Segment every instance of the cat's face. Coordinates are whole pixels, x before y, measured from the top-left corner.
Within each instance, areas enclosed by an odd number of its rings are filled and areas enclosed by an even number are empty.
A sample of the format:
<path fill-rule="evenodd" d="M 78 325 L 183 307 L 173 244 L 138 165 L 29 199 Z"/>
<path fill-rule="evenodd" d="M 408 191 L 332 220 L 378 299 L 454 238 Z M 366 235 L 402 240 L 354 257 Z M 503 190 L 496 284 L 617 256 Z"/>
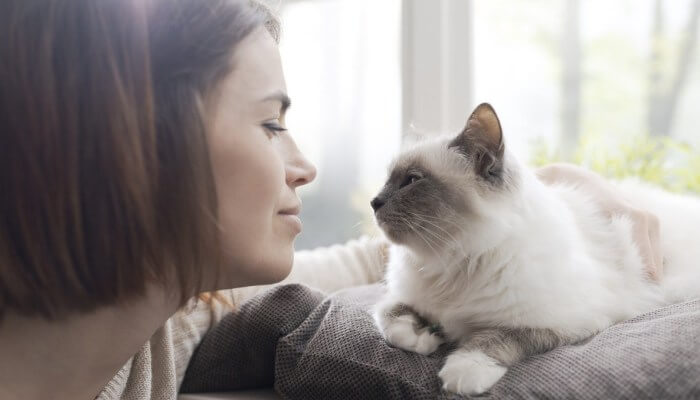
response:
<path fill-rule="evenodd" d="M 500 124 L 494 111 L 489 104 L 481 104 L 471 115 L 463 131 L 452 137 L 438 138 L 421 142 L 400 154 L 391 165 L 388 179 L 381 191 L 371 202 L 377 223 L 391 241 L 411 247 L 416 251 L 430 253 L 439 252 L 452 241 L 463 240 L 466 236 L 478 239 L 480 231 L 488 235 L 491 210 L 489 206 L 513 184 L 508 169 L 504 167 L 504 149 Z"/>

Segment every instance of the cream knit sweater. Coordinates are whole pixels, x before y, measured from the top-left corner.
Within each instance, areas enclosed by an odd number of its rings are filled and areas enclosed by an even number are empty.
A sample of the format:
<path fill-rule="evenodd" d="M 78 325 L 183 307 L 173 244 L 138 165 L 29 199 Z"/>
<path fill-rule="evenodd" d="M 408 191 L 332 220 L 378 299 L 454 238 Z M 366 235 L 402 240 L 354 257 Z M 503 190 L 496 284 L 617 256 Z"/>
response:
<path fill-rule="evenodd" d="M 171 400 L 175 399 L 191 356 L 204 335 L 210 329 L 230 310 L 227 306 L 216 302 L 212 304 L 192 301 L 189 305 L 172 316 L 122 368 L 97 397 L 98 400 L 117 399 L 142 400 L 154 399 Z M 385 243 L 378 239 L 361 238 L 341 245 L 296 253 L 293 269 L 288 278 L 281 283 L 302 283 L 328 293 L 348 287 L 376 282 L 382 278 L 385 264 Z M 270 285 L 220 291 L 233 304 L 240 304 L 269 287 Z"/>

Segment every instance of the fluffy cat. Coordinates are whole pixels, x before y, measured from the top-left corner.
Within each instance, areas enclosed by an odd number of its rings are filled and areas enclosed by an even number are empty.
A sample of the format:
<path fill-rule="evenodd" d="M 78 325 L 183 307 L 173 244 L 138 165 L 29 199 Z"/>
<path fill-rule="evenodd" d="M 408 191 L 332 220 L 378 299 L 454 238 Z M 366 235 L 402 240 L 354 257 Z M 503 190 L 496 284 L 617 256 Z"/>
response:
<path fill-rule="evenodd" d="M 481 104 L 470 117 L 464 130 L 456 136 L 426 140 L 401 153 L 391 166 L 388 181 L 372 203 L 378 225 L 392 243 L 386 278 L 387 294 L 374 310 L 375 321 L 387 341 L 396 347 L 428 355 L 446 340 L 457 343 L 457 349 L 447 357 L 439 375 L 446 390 L 462 394 L 479 394 L 489 390 L 506 372 L 508 367 L 530 355 L 545 352 L 562 344 L 577 342 L 623 320 L 667 304 L 700 295 L 700 246 L 696 245 L 700 232 L 700 199 L 667 193 L 635 182 L 617 183 L 620 193 L 637 206 L 659 216 L 665 276 L 660 283 L 650 281 L 632 237 L 631 221 L 624 217 L 607 215 L 585 191 L 572 184 L 545 185 L 505 149 L 500 121 L 489 104 Z"/>

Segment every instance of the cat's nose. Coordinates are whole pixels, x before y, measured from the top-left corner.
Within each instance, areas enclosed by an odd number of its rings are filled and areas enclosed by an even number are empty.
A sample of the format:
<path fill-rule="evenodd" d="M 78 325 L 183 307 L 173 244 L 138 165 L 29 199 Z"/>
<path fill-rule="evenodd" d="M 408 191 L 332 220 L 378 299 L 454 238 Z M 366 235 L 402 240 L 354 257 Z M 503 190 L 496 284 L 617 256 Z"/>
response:
<path fill-rule="evenodd" d="M 370 203 L 372 208 L 375 212 L 379 210 L 385 203 L 385 200 L 380 198 L 381 197 L 375 197 Z"/>

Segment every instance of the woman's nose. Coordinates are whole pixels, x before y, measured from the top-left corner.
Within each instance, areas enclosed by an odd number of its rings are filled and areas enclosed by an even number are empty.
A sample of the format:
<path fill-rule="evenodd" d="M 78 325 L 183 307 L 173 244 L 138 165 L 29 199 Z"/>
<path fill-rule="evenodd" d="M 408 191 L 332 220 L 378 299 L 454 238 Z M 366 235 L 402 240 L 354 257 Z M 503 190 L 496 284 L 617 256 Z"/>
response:
<path fill-rule="evenodd" d="M 301 152 L 297 150 L 294 155 L 293 159 L 287 164 L 287 183 L 294 187 L 302 186 L 311 182 L 315 179 L 317 172 L 316 168 Z"/>

